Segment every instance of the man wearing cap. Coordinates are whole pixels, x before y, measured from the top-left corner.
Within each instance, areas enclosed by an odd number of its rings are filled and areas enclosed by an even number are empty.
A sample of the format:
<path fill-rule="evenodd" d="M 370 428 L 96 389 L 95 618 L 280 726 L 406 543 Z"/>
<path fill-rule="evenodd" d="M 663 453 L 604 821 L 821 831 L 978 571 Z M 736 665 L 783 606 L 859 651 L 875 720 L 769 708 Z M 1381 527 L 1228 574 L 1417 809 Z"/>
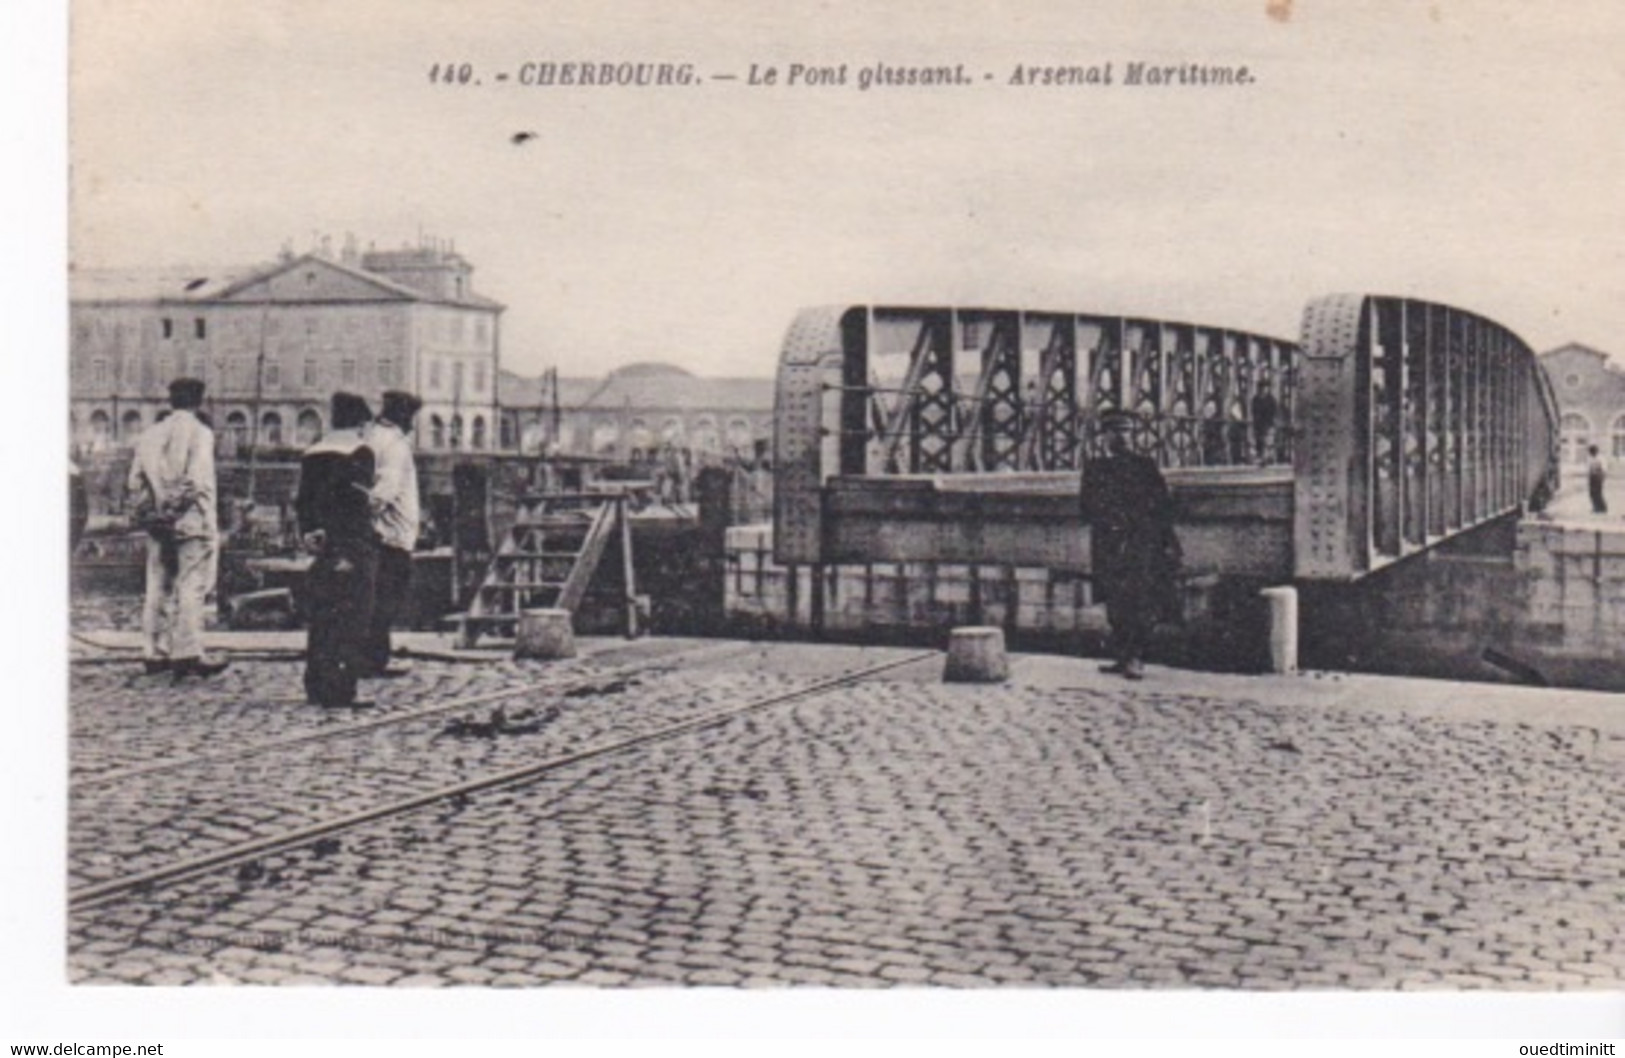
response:
<path fill-rule="evenodd" d="M 302 454 L 295 511 L 304 546 L 316 556 L 306 576 L 301 603 L 307 618 L 307 646 L 304 684 L 309 702 L 326 707 L 353 707 L 370 704 L 356 701 L 356 682 L 364 670 L 377 564 L 377 537 L 373 525 L 369 497 L 375 474 L 375 458 L 362 433 L 373 416 L 364 398 L 340 391 L 331 400 L 331 430 Z"/>
<path fill-rule="evenodd" d="M 227 662 L 206 657 L 202 640 L 205 599 L 211 585 L 217 543 L 216 482 L 213 433 L 198 417 L 206 387 L 201 380 L 181 377 L 169 384 L 171 411 L 141 434 L 126 484 L 133 496 L 136 520 L 148 530 L 145 603 L 143 608 L 144 666 L 149 673 L 169 671 L 177 683 L 188 676 L 212 676 L 227 668 Z"/>
<path fill-rule="evenodd" d="M 411 393 L 393 390 L 383 393 L 382 410 L 366 435 L 376 461 L 376 476 L 370 495 L 373 524 L 380 544 L 373 612 L 362 676 L 384 677 L 402 675 L 406 670 L 389 667 L 391 625 L 405 613 L 411 596 L 412 554 L 420 529 L 419 491 L 412 445 L 409 438 L 421 401 Z"/>
<path fill-rule="evenodd" d="M 1102 669 L 1137 681 L 1144 677 L 1144 656 L 1159 616 L 1178 604 L 1173 581 L 1179 565 L 1171 499 L 1162 475 L 1153 458 L 1132 451 L 1130 442 L 1137 420 L 1132 414 L 1116 410 L 1105 413 L 1099 421 L 1105 436 L 1106 457 L 1086 460 L 1080 483 L 1082 515 L 1091 532 L 1091 571 L 1096 596 L 1105 601 L 1115 661 Z"/>

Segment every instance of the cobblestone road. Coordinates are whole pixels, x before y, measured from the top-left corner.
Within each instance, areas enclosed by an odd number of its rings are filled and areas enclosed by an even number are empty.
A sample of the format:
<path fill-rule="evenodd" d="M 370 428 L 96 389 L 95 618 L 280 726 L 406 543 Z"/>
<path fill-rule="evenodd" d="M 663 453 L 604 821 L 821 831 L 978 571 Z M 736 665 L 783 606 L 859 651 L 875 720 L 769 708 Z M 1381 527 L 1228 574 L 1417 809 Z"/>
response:
<path fill-rule="evenodd" d="M 1318 680 L 1192 676 L 1157 669 L 1143 685 L 1114 682 L 1085 661 L 1017 658 L 1012 684 L 994 688 L 941 685 L 939 659 L 614 756 L 581 762 L 532 785 L 447 802 L 70 916 L 67 959 L 73 980 L 94 983 L 334 983 L 433 985 L 882 985 L 1287 988 L 1619 988 L 1625 981 L 1625 700 L 1612 696 L 1457 686 L 1446 705 L 1424 703 L 1411 682 L 1353 677 L 1334 692 Z M 255 757 L 256 765 L 214 763 L 89 787 L 74 796 L 69 848 L 76 884 L 501 767 L 606 736 L 638 732 L 907 652 L 780 644 L 671 654 L 654 669 L 571 699 L 561 693 L 629 662 L 656 644 L 557 666 L 419 664 L 413 678 L 381 686 L 380 713 L 534 682 L 529 708 L 558 711 L 533 733 L 488 739 L 447 737 L 445 716 Z M 225 683 L 193 684 L 180 694 L 123 666 L 83 666 L 72 678 L 75 777 L 349 723 L 297 703 L 297 665 L 241 662 Z"/>

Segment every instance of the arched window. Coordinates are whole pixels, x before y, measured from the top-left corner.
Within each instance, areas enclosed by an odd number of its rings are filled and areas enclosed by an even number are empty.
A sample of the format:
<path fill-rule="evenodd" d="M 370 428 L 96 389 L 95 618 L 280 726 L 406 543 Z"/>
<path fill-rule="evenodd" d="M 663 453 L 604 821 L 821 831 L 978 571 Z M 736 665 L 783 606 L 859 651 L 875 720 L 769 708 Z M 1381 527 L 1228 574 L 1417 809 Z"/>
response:
<path fill-rule="evenodd" d="M 664 421 L 661 432 L 661 438 L 663 442 L 675 445 L 681 445 L 685 433 L 682 420 L 671 416 Z"/>
<path fill-rule="evenodd" d="M 627 441 L 630 448 L 645 449 L 650 447 L 653 439 L 647 424 L 641 419 L 633 419 L 630 425 Z"/>
<path fill-rule="evenodd" d="M 502 414 L 499 419 L 499 438 L 501 449 L 510 450 L 518 446 L 516 421 L 512 414 Z"/>
<path fill-rule="evenodd" d="M 142 416 L 139 410 L 131 409 L 123 415 L 121 423 L 121 438 L 125 440 L 133 440 L 142 431 Z"/>
<path fill-rule="evenodd" d="M 296 423 L 296 434 L 298 443 L 302 446 L 307 446 L 313 444 L 321 438 L 323 431 L 321 416 L 314 409 L 305 409 L 299 413 Z"/>
<path fill-rule="evenodd" d="M 736 417 L 729 420 L 727 427 L 727 442 L 729 446 L 736 448 L 743 452 L 749 452 L 753 435 L 749 421 L 744 418 Z"/>
<path fill-rule="evenodd" d="M 1570 411 L 1562 414 L 1560 424 L 1562 459 L 1565 463 L 1582 464 L 1587 460 L 1587 449 L 1591 441 L 1592 426 L 1588 419 L 1582 414 Z"/>
<path fill-rule="evenodd" d="M 1610 449 L 1612 458 L 1618 460 L 1625 460 L 1625 412 L 1621 412 L 1613 421 L 1610 428 L 1611 438 Z"/>
<path fill-rule="evenodd" d="M 234 453 L 242 451 L 248 445 L 248 416 L 243 412 L 239 410 L 227 413 L 224 434 L 227 439 L 228 449 Z"/>
<path fill-rule="evenodd" d="M 691 437 L 691 444 L 697 453 L 715 453 L 721 450 L 721 437 L 715 421 L 711 416 L 701 416 L 695 421 Z"/>
<path fill-rule="evenodd" d="M 280 415 L 273 411 L 268 411 L 262 415 L 260 427 L 260 440 L 263 445 L 270 446 L 281 446 L 283 442 L 283 424 Z"/>
<path fill-rule="evenodd" d="M 455 450 L 462 448 L 463 438 L 463 421 L 461 415 L 454 415 L 450 422 L 450 447 Z"/>
<path fill-rule="evenodd" d="M 89 420 L 90 434 L 90 440 L 92 447 L 99 448 L 109 444 L 112 438 L 112 421 L 107 412 L 98 409 L 92 413 Z"/>
<path fill-rule="evenodd" d="M 476 450 L 483 450 L 486 445 L 486 423 L 483 416 L 477 415 L 473 417 L 471 431 L 471 447 Z"/>
<path fill-rule="evenodd" d="M 608 454 L 614 450 L 619 438 L 619 431 L 616 422 L 610 419 L 600 419 L 593 427 L 590 439 L 590 447 L 593 454 Z"/>
<path fill-rule="evenodd" d="M 432 448 L 439 449 L 445 447 L 445 424 L 439 415 L 431 415 L 430 420 L 430 442 Z"/>

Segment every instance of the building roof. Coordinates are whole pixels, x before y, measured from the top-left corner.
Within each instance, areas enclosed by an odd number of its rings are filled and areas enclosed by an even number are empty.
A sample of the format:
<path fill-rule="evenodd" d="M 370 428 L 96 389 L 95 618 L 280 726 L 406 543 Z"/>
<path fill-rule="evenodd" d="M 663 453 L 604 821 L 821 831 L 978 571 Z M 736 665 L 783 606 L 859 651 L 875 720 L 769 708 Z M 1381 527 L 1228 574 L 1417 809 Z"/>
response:
<path fill-rule="evenodd" d="M 559 377 L 559 404 L 562 410 L 577 411 L 589 409 L 617 412 L 630 407 L 634 412 L 669 411 L 677 412 L 730 411 L 765 414 L 773 408 L 774 380 L 766 378 L 709 378 L 696 375 L 675 365 L 656 363 L 638 363 L 621 368 L 602 378 Z M 498 402 L 508 407 L 550 407 L 553 398 L 542 378 L 529 378 L 503 370 L 498 377 Z"/>
<path fill-rule="evenodd" d="M 469 291 L 459 298 L 437 296 L 343 262 L 313 253 L 265 264 L 207 269 L 176 267 L 156 269 L 70 269 L 70 299 L 77 302 L 184 302 L 201 304 L 232 301 L 256 285 L 270 281 L 294 269 L 314 265 L 369 286 L 384 298 L 501 311 L 505 305 Z M 319 296 L 308 300 L 328 300 Z"/>
<path fill-rule="evenodd" d="M 187 267 L 102 269 L 70 267 L 69 278 L 70 299 L 74 301 L 206 301 L 216 299 L 221 292 L 239 281 L 245 276 L 270 269 L 271 264 L 222 268 Z"/>

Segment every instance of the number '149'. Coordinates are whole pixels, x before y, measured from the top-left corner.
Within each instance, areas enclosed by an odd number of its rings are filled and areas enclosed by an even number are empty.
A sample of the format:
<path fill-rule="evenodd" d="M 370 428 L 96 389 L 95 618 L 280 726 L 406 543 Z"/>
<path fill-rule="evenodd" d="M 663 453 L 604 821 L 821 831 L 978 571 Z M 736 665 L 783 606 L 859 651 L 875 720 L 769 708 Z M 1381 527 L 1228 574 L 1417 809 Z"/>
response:
<path fill-rule="evenodd" d="M 436 64 L 431 65 L 429 72 L 429 82 L 434 83 L 459 84 L 467 84 L 471 82 L 473 75 L 472 65 L 468 63 L 454 64 Z"/>

